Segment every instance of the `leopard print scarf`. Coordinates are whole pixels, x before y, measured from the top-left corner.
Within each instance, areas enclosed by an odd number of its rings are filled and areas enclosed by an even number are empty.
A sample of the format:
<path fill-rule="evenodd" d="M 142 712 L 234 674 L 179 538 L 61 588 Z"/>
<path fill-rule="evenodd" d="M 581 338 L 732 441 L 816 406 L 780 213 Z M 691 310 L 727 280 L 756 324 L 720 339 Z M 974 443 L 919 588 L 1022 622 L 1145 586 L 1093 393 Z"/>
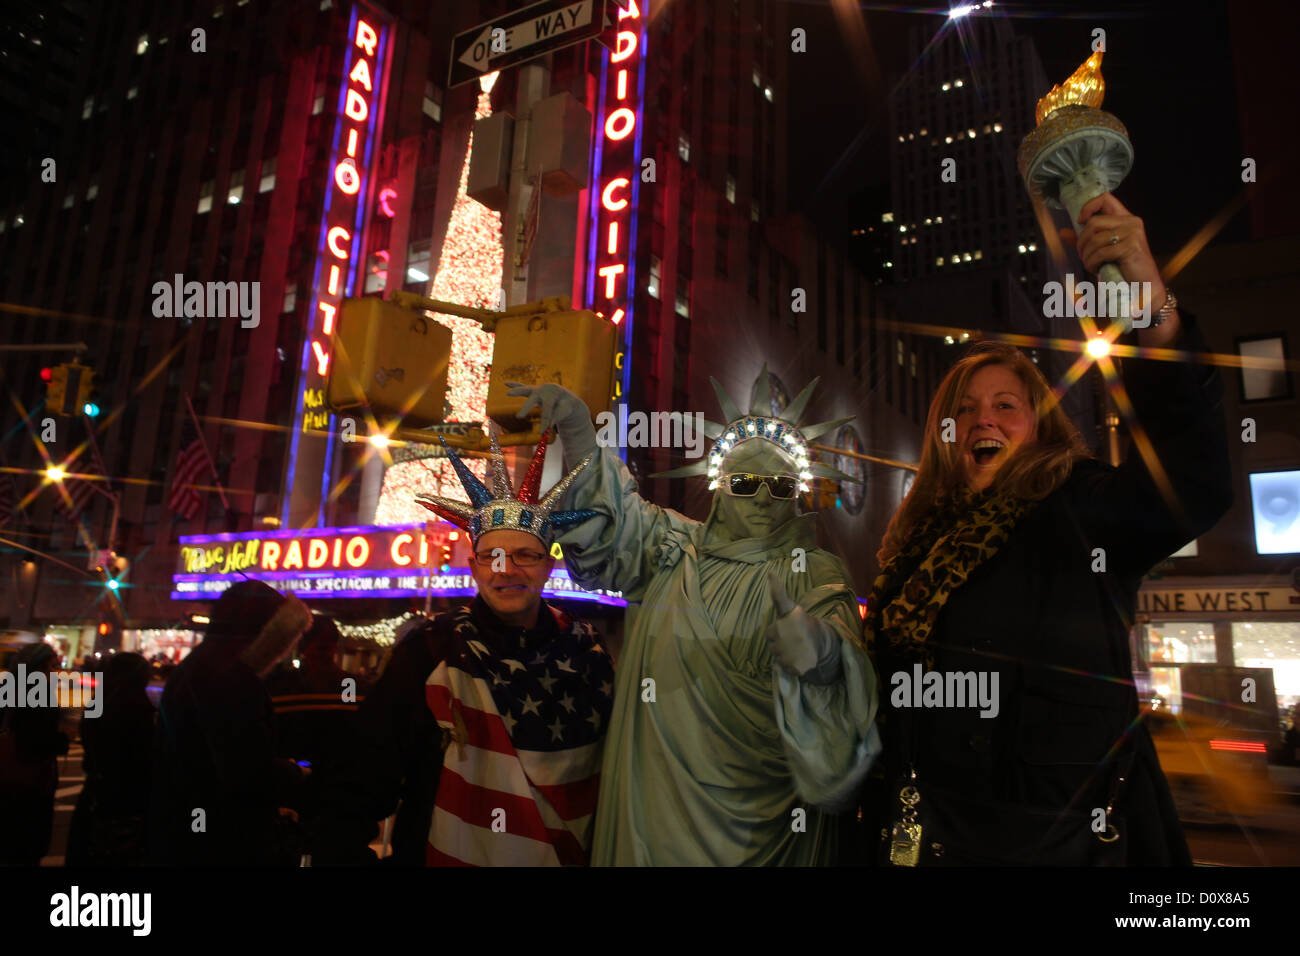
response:
<path fill-rule="evenodd" d="M 1032 502 L 1000 494 L 967 494 L 954 496 L 911 529 L 906 545 L 887 560 L 871 589 L 865 623 L 865 637 L 873 660 L 880 649 L 875 642 L 882 637 L 892 652 L 922 656 L 927 669 L 933 667 L 934 649 L 928 642 L 938 615 L 954 590 L 961 586 L 975 569 L 998 552 Z"/>

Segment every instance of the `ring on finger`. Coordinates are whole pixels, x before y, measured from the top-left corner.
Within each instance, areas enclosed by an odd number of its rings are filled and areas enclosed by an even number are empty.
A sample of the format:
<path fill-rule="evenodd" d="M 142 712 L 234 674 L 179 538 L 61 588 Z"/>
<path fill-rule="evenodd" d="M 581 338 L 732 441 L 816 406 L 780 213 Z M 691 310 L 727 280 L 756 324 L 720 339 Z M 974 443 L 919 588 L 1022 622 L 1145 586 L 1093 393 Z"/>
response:
<path fill-rule="evenodd" d="M 1119 240 L 1118 232 L 1114 232 L 1109 242 L 1111 246 L 1118 244 Z"/>

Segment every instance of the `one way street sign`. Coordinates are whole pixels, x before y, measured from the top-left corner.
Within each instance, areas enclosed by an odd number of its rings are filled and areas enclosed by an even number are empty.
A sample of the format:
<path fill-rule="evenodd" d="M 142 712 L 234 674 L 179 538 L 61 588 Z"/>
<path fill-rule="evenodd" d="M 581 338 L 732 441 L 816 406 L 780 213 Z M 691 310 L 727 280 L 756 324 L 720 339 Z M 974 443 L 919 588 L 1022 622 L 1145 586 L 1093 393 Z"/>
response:
<path fill-rule="evenodd" d="M 494 20 L 459 34 L 453 39 L 448 88 L 474 80 L 488 73 L 526 61 L 557 49 L 595 37 L 605 29 L 609 0 L 543 0 L 527 7 L 507 13 Z"/>

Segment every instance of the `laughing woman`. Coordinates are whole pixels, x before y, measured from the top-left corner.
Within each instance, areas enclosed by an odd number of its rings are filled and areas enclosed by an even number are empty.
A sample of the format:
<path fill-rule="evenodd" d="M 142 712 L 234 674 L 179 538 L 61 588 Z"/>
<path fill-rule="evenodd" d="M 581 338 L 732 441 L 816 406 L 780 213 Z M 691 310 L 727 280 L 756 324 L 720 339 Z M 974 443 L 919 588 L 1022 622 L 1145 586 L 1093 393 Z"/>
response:
<path fill-rule="evenodd" d="M 1231 503 L 1220 380 L 1211 366 L 1150 359 L 1125 360 L 1123 382 L 1154 454 L 1150 464 L 1135 448 L 1118 468 L 1092 458 L 1037 367 L 1011 345 L 979 346 L 956 364 L 941 383 L 929 409 L 922 460 L 913 488 L 889 526 L 879 556 L 882 569 L 870 595 L 866 631 L 884 687 L 885 784 L 870 800 L 883 858 L 900 865 L 1023 864 L 1071 865 L 1190 864 L 1189 853 L 1150 736 L 1140 722 L 1128 640 L 1141 578 L 1153 565 L 1211 527 Z M 1107 193 L 1085 206 L 1076 246 L 1085 265 L 1094 274 L 1103 262 L 1115 261 L 1129 282 L 1151 282 L 1152 326 L 1135 333 L 1138 346 L 1205 350 L 1192 321 L 1164 286 L 1147 246 L 1142 224 Z"/>

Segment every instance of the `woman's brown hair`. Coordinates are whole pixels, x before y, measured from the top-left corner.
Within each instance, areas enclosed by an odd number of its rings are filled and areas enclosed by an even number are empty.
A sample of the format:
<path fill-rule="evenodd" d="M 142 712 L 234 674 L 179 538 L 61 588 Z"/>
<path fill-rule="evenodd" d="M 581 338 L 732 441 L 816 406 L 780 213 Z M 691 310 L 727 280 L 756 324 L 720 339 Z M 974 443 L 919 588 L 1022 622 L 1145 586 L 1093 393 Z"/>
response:
<path fill-rule="evenodd" d="M 1022 444 L 998 471 L 991 488 L 1026 500 L 1041 500 L 1066 480 L 1075 462 L 1091 454 L 1037 366 L 1013 345 L 992 342 L 978 344 L 953 366 L 937 388 L 928 411 L 921 462 L 911 490 L 889 524 L 877 557 L 880 565 L 902 548 L 911 529 L 964 485 L 956 443 L 942 441 L 943 420 L 953 418 L 975 372 L 990 365 L 1004 365 L 1023 382 L 1036 417 L 1035 440 Z"/>

